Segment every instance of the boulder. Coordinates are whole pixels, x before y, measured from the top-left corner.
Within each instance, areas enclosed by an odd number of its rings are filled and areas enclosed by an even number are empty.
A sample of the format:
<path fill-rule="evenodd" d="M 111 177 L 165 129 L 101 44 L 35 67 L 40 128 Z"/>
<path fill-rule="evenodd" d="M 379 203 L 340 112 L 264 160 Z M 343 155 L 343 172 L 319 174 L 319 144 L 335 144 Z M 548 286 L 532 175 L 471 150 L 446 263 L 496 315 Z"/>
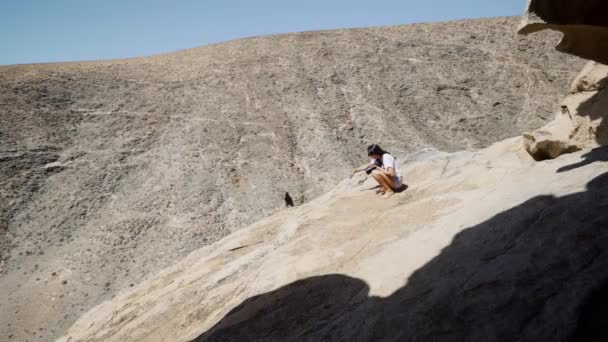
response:
<path fill-rule="evenodd" d="M 605 88 L 608 83 L 608 66 L 599 63 L 589 62 L 585 66 L 581 72 L 573 82 L 570 88 L 570 93 L 572 94 L 582 92 L 599 91 Z"/>

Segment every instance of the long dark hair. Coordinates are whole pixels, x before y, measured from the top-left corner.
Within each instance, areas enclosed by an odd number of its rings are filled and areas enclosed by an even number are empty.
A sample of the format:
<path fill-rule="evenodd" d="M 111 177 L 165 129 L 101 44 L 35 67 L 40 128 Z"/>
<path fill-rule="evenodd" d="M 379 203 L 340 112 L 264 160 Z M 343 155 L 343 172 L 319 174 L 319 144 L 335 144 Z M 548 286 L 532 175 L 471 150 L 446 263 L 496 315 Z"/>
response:
<path fill-rule="evenodd" d="M 372 144 L 367 147 L 368 155 L 369 156 L 373 155 L 377 155 L 382 156 L 382 155 L 387 153 L 390 154 L 390 153 L 384 150 L 377 144 Z"/>

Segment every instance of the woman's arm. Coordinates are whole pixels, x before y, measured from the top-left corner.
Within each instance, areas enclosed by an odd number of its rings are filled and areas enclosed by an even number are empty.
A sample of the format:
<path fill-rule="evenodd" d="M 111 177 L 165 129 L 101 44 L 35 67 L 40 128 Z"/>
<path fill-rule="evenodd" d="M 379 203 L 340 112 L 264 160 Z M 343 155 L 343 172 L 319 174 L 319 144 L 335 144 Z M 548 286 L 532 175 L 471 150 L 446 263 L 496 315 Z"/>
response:
<path fill-rule="evenodd" d="M 383 173 L 391 177 L 396 177 L 395 164 L 395 158 L 391 155 L 387 153 L 383 155 L 383 164 L 385 168 L 384 170 L 381 170 Z"/>
<path fill-rule="evenodd" d="M 358 172 L 364 171 L 365 170 L 371 167 L 378 167 L 373 163 L 367 163 L 353 170 L 351 177 Z"/>
<path fill-rule="evenodd" d="M 384 173 L 392 177 L 395 177 L 396 176 L 395 169 L 393 167 L 389 167 L 385 170 L 382 170 Z"/>
<path fill-rule="evenodd" d="M 379 167 L 377 167 L 376 170 L 378 172 L 380 172 L 389 176 L 394 177 L 396 176 L 396 172 L 395 174 L 394 168 L 390 167 L 387 169 L 386 170 Z"/>

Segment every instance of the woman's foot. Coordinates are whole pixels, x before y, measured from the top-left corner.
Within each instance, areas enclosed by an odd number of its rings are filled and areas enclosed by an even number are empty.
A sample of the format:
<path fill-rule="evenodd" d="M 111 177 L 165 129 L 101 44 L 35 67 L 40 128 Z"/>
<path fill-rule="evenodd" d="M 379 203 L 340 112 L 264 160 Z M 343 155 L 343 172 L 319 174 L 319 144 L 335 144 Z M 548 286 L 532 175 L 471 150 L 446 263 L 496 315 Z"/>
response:
<path fill-rule="evenodd" d="M 392 191 L 388 191 L 381 197 L 385 199 L 390 197 L 394 195 L 394 192 Z"/>
<path fill-rule="evenodd" d="M 375 193 L 377 194 L 381 194 L 384 195 L 386 191 L 381 187 L 378 189 L 377 189 Z"/>

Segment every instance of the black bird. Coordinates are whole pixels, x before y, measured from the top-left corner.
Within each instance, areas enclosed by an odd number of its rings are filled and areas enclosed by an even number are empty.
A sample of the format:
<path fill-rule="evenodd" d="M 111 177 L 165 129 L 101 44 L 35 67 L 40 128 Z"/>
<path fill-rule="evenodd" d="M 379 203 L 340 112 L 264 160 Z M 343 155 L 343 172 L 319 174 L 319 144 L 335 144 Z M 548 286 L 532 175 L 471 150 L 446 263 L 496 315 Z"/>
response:
<path fill-rule="evenodd" d="M 285 201 L 286 207 L 294 207 L 294 203 L 288 192 L 286 192 L 285 195 L 284 199 Z"/>

